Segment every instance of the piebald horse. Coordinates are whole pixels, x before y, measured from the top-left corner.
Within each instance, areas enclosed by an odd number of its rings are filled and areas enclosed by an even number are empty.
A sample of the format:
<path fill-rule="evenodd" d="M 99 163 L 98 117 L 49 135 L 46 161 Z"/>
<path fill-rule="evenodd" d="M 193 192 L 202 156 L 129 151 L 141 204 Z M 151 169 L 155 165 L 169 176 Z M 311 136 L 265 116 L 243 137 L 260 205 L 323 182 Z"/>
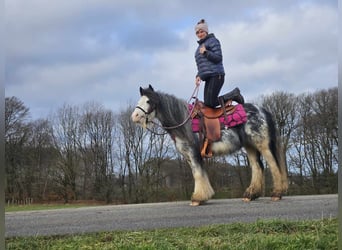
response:
<path fill-rule="evenodd" d="M 264 168 L 261 156 L 265 159 L 271 171 L 273 180 L 273 190 L 270 198 L 274 201 L 280 200 L 287 191 L 288 186 L 287 175 L 287 171 L 284 153 L 281 148 L 279 138 L 277 135 L 276 127 L 271 114 L 263 108 L 246 102 L 243 106 L 247 115 L 247 119 L 246 123 L 230 128 L 221 130 L 221 139 L 212 144 L 212 151 L 214 156 L 220 155 L 231 154 L 244 147 L 247 153 L 248 159 L 252 172 L 251 182 L 249 186 L 245 191 L 243 195 L 243 200 L 247 202 L 254 200 L 262 195 L 263 177 L 263 172 Z M 203 160 L 200 153 L 200 144 L 198 135 L 192 131 L 191 118 L 190 120 L 188 104 L 184 101 L 172 95 L 157 91 L 156 92 L 150 84 L 148 88 L 144 88 L 140 87 L 140 93 L 141 97 L 136 107 L 131 116 L 132 121 L 145 127 L 155 119 L 158 119 L 161 125 L 174 141 L 177 149 L 184 157 L 191 168 L 194 180 L 194 191 L 191 198 L 191 206 L 197 206 L 207 201 L 214 195 L 214 191 L 211 185 L 207 174 L 203 167 Z"/>

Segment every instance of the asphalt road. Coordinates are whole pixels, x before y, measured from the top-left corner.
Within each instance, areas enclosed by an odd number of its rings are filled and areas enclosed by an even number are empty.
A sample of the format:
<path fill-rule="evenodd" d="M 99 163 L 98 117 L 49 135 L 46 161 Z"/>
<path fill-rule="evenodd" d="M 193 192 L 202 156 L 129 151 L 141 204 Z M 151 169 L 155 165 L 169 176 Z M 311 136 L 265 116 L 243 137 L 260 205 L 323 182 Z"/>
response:
<path fill-rule="evenodd" d="M 239 199 L 229 199 L 211 200 L 205 205 L 197 207 L 190 207 L 188 202 L 176 202 L 145 204 L 127 205 L 116 205 L 67 209 L 62 209 L 38 211 L 12 212 L 5 213 L 5 237 L 22 236 L 51 235 L 77 234 L 89 232 L 94 232 L 120 230 L 135 230 L 178 227 L 188 227 L 204 225 L 229 223 L 236 222 L 251 222 L 261 219 L 273 219 L 278 218 L 290 220 L 316 219 L 337 217 L 338 211 L 338 194 L 332 195 L 306 196 L 285 196 L 282 201 L 272 202 L 269 197 L 261 198 L 253 202 L 246 203 Z"/>

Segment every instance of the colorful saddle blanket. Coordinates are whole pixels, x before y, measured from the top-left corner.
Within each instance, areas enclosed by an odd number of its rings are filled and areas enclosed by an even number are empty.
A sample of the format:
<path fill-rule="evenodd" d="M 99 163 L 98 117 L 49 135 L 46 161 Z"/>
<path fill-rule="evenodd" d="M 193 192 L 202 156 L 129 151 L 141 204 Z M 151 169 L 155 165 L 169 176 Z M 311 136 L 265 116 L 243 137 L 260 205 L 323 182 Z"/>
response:
<path fill-rule="evenodd" d="M 218 118 L 222 127 L 230 128 L 244 123 L 247 121 L 247 115 L 242 105 L 241 104 L 237 104 L 234 112 L 230 114 L 227 114 L 227 119 L 225 119 L 224 115 Z M 200 118 L 196 117 L 192 119 L 192 128 L 193 132 L 200 132 L 201 127 L 200 129 L 201 123 Z M 188 106 L 190 113 L 193 109 L 193 104 L 189 104 L 189 108 Z"/>

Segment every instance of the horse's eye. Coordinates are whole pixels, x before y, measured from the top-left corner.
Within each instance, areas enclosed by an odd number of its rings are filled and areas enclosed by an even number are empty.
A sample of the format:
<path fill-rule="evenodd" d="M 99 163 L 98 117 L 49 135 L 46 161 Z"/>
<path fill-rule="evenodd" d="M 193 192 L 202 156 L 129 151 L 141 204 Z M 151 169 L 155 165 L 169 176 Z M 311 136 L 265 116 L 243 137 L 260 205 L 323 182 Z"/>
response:
<path fill-rule="evenodd" d="M 150 104 L 150 100 L 147 100 L 146 103 L 149 104 Z"/>

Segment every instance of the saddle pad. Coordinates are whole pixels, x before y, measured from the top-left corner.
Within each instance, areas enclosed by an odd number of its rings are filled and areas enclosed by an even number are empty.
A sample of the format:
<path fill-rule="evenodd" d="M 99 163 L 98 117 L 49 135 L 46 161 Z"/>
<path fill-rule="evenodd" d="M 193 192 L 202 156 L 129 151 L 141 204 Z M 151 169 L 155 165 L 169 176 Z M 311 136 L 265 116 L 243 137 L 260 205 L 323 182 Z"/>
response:
<path fill-rule="evenodd" d="M 242 105 L 241 104 L 237 104 L 236 107 L 235 112 L 227 115 L 227 119 L 224 118 L 224 116 L 222 116 L 219 118 L 220 124 L 221 124 L 229 128 L 229 127 L 233 127 L 244 123 L 247 121 L 247 115 Z M 192 128 L 193 132 L 199 132 L 200 130 L 200 120 L 199 118 L 196 118 L 192 119 Z M 193 105 L 189 104 L 189 110 L 192 111 L 193 107 Z"/>

